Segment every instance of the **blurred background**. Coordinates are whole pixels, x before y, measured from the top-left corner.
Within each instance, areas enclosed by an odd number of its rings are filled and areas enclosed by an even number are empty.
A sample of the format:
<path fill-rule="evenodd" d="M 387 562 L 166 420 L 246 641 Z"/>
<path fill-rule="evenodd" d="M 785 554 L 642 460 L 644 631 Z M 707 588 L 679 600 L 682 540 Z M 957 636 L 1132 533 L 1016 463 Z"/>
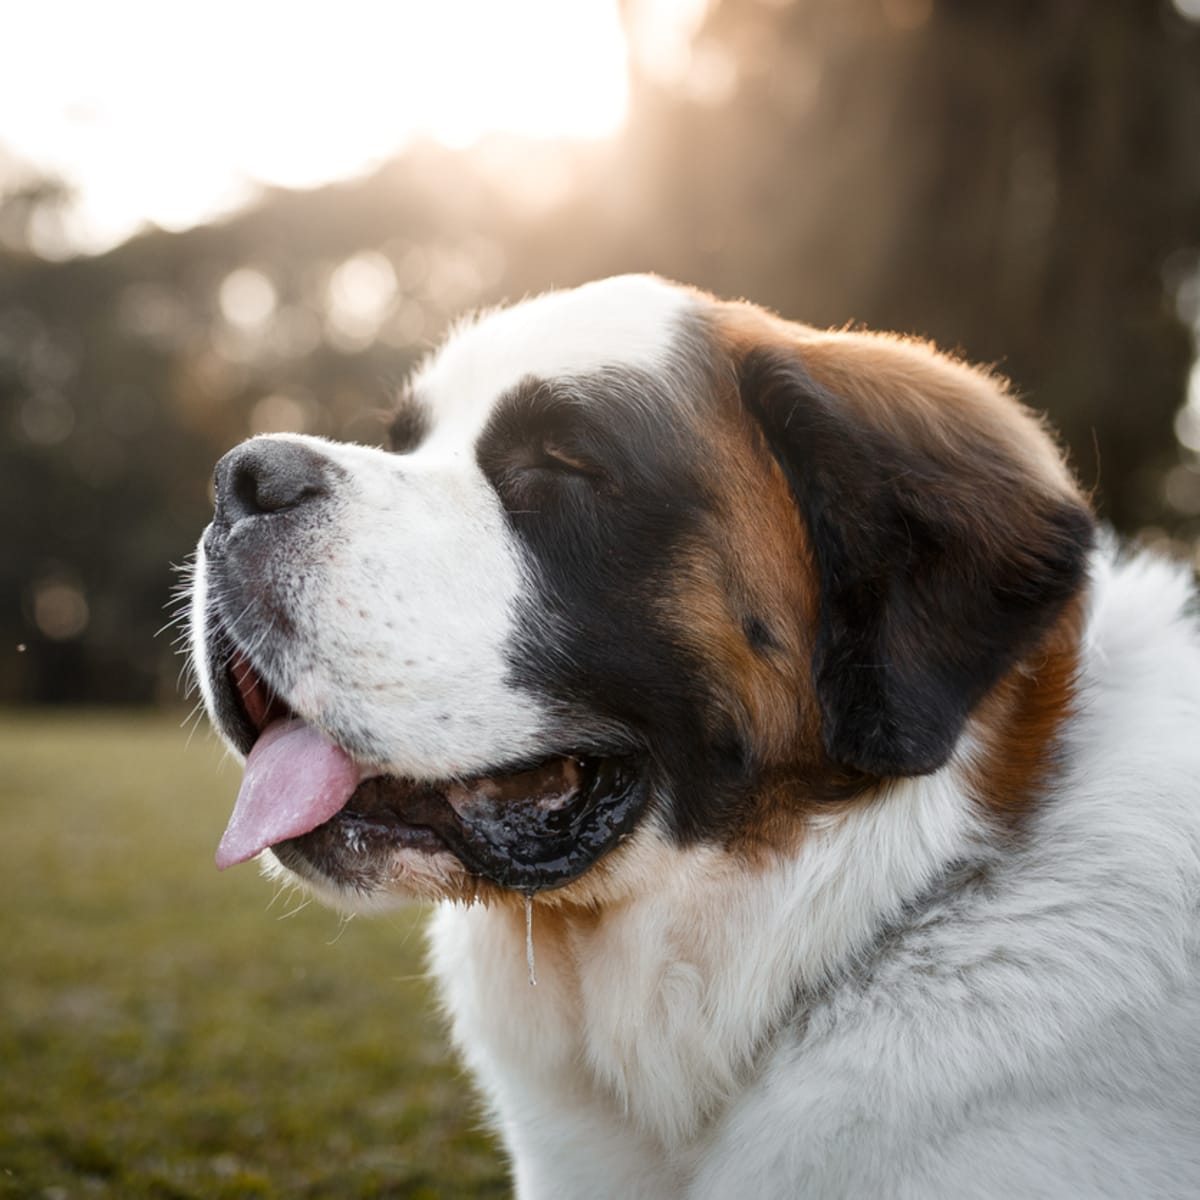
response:
<path fill-rule="evenodd" d="M 209 516 L 212 463 L 250 433 L 291 430 L 375 443 L 395 385 L 462 311 L 620 271 L 655 271 L 819 325 L 857 323 L 929 336 L 973 360 L 996 364 L 1055 424 L 1103 516 L 1123 533 L 1197 559 L 1200 513 L 1200 0 L 340 0 L 335 6 L 266 0 L 42 0 L 9 8 L 0 27 L 0 874 L 0 906 L 10 917 L 0 956 L 0 1196 L 502 1196 L 506 1176 L 445 1046 L 420 968 L 419 914 L 347 926 L 283 898 L 265 915 L 270 890 L 248 869 L 217 878 L 210 861 L 238 775 L 201 734 L 188 750 L 167 606 L 176 575 Z"/>
<path fill-rule="evenodd" d="M 506 0 L 344 0 L 335 7 L 212 0 L 203 6 L 130 0 L 88 5 L 52 0 L 11 13 L 0 53 L 0 504 L 6 516 L 0 566 L 0 702 L 146 704 L 175 697 L 178 668 L 167 636 L 156 639 L 173 576 L 208 518 L 210 466 L 227 447 L 255 431 L 294 430 L 374 442 L 394 384 L 462 310 L 623 270 L 653 270 L 817 324 L 855 323 L 922 334 L 1009 374 L 1032 403 L 1049 411 L 1104 515 L 1122 531 L 1192 549 L 1200 533 L 1200 376 L 1194 367 L 1200 318 L 1200 0 Z"/>

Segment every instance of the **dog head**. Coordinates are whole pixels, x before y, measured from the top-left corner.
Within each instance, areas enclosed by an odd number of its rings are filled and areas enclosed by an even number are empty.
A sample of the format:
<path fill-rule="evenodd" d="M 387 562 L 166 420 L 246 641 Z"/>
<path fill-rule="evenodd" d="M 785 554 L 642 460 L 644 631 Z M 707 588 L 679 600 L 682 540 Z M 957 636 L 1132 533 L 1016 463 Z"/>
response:
<path fill-rule="evenodd" d="M 1083 586 L 1093 521 L 1049 437 L 997 379 L 914 342 L 859 333 L 817 331 L 649 277 L 624 277 L 540 297 L 461 325 L 416 373 L 400 398 L 387 451 L 288 435 L 252 438 L 219 462 L 215 516 L 199 547 L 191 642 L 204 697 L 217 728 L 247 763 L 241 794 L 217 859 L 223 866 L 265 852 L 328 899 L 355 908 L 410 894 L 464 898 L 538 892 L 593 903 L 630 892 L 662 846 L 715 846 L 730 854 L 786 851 L 815 811 L 859 800 L 886 803 L 886 781 L 938 770 L 1031 654 L 1041 654 Z M 1065 684 L 1048 704 L 1022 754 L 1039 756 L 1068 700 Z"/>

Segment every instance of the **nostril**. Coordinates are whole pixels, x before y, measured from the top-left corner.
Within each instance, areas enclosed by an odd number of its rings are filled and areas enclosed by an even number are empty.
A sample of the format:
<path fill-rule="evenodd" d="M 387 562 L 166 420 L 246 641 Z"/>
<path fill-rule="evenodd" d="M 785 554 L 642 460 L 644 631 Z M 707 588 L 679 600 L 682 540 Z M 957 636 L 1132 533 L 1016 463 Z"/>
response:
<path fill-rule="evenodd" d="M 265 463 L 259 459 L 238 462 L 232 474 L 231 486 L 237 509 L 247 514 L 276 512 L 295 507 L 307 500 L 324 494 L 325 490 L 322 483 L 276 462 Z"/>
<path fill-rule="evenodd" d="M 234 468 L 230 484 L 233 499 L 238 510 L 247 513 L 254 513 L 262 511 L 258 491 L 258 478 L 250 463 L 240 462 Z"/>
<path fill-rule="evenodd" d="M 217 519 L 228 526 L 253 515 L 276 513 L 295 508 L 327 494 L 332 464 L 323 456 L 303 444 L 271 439 L 254 439 L 234 449 L 218 463 L 216 471 Z"/>

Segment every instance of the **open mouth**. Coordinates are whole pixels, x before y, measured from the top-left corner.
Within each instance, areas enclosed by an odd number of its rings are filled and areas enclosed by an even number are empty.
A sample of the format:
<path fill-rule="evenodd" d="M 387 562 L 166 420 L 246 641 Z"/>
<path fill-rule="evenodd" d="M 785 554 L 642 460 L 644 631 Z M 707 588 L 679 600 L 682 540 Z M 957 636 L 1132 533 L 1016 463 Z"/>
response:
<path fill-rule="evenodd" d="M 242 787 L 216 858 L 221 868 L 242 862 L 270 847 L 283 864 L 304 873 L 314 871 L 335 882 L 353 884 L 377 880 L 396 851 L 450 852 L 471 872 L 503 887 L 530 893 L 563 885 L 578 877 L 630 832 L 645 804 L 647 791 L 635 761 L 627 756 L 588 754 L 557 755 L 463 778 L 432 781 L 409 779 L 363 769 L 342 749 L 275 697 L 244 655 L 234 653 L 224 680 L 257 738 L 248 753 Z"/>

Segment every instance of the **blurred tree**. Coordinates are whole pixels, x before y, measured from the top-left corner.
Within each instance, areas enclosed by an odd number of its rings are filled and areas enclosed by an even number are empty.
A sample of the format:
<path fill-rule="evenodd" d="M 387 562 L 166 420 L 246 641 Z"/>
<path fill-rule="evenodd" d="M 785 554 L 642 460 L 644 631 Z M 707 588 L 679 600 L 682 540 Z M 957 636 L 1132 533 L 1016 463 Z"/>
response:
<path fill-rule="evenodd" d="M 1093 3 L 1089 0 L 806 0 L 790 4 L 725 0 L 713 7 L 692 51 L 693 65 L 717 62 L 730 95 L 713 105 L 703 91 L 657 90 L 641 106 L 658 112 L 637 127 L 644 207 L 660 215 L 651 225 L 668 236 L 656 256 L 668 271 L 705 279 L 718 291 L 759 297 L 787 314 L 823 324 L 847 322 L 925 334 L 973 359 L 997 363 L 1037 406 L 1051 410 L 1085 479 L 1096 484 L 1104 514 L 1127 531 L 1152 522 L 1196 536 L 1200 529 L 1163 506 L 1161 478 L 1181 454 L 1171 429 L 1192 355 L 1190 332 L 1177 317 L 1162 272 L 1182 251 L 1200 245 L 1200 32 L 1167 3 Z"/>
<path fill-rule="evenodd" d="M 31 185 L 0 203 L 0 497 L 7 537 L 0 563 L 0 700 L 145 700 L 171 693 L 176 673 L 167 636 L 154 640 L 173 576 L 208 518 L 211 465 L 224 450 L 249 433 L 284 428 L 373 441 L 392 385 L 457 311 L 620 270 L 656 270 L 727 295 L 745 295 L 812 324 L 860 323 L 928 335 L 973 359 L 996 362 L 1059 426 L 1107 516 L 1128 533 L 1152 524 L 1197 542 L 1200 507 L 1166 503 L 1163 481 L 1182 459 L 1171 430 L 1193 349 L 1172 290 L 1194 282 L 1200 236 L 1200 30 L 1165 1 L 1019 0 L 718 0 L 673 72 L 640 69 L 629 133 L 615 144 L 588 148 L 520 146 L 496 140 L 470 155 L 420 146 L 368 179 L 303 193 L 268 192 L 255 208 L 222 223 L 174 236 L 152 230 L 102 257 L 48 264 L 31 253 L 31 235 L 64 198 L 54 184 Z"/>

